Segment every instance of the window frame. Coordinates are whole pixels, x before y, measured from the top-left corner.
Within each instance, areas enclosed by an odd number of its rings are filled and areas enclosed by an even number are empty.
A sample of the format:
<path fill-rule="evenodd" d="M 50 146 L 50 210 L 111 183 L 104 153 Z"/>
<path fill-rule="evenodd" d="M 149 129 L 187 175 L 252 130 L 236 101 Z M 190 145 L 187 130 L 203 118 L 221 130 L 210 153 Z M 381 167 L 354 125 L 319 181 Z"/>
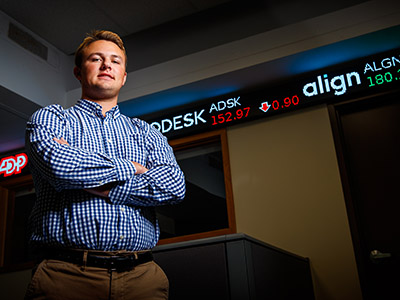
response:
<path fill-rule="evenodd" d="M 28 174 L 0 181 L 0 221 L 1 219 L 0 228 L 0 273 L 20 270 L 32 268 L 34 265 L 34 261 L 26 261 L 19 263 L 11 263 L 11 255 L 12 247 L 10 242 L 12 238 L 15 210 L 15 195 L 17 191 L 28 187 L 33 188 L 34 187 L 32 175 Z"/>
<path fill-rule="evenodd" d="M 175 152 L 181 150 L 185 150 L 215 142 L 220 142 L 223 162 L 223 168 L 225 188 L 226 201 L 228 224 L 227 228 L 204 232 L 175 237 L 160 239 L 157 245 L 161 245 L 205 238 L 236 233 L 236 224 L 231 177 L 230 164 L 226 129 L 220 129 L 218 130 L 212 131 L 175 139 L 169 141 L 169 143 Z"/>

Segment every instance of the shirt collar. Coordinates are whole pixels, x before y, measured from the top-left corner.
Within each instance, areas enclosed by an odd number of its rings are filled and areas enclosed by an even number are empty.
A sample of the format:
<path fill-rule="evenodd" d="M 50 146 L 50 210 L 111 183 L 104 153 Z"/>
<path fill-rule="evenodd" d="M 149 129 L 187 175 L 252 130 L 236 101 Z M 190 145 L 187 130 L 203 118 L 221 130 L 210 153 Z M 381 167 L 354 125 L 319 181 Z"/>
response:
<path fill-rule="evenodd" d="M 104 118 L 102 114 L 102 109 L 101 105 L 93 101 L 88 100 L 84 99 L 81 99 L 77 102 L 76 107 L 90 115 L 98 116 Z M 110 110 L 106 113 L 110 117 L 114 119 L 115 119 L 120 116 L 120 112 L 118 104 Z"/>

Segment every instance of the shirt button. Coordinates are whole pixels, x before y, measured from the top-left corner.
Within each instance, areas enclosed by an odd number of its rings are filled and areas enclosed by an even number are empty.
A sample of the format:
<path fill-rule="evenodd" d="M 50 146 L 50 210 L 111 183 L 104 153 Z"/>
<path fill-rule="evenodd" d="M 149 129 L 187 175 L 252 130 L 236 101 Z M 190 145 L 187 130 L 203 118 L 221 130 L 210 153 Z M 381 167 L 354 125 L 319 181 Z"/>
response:
<path fill-rule="evenodd" d="M 124 206 L 123 208 L 122 206 L 121 211 L 124 212 L 125 210 Z"/>
<path fill-rule="evenodd" d="M 107 142 L 110 143 L 113 141 L 109 138 L 108 140 L 107 138 Z"/>
<path fill-rule="evenodd" d="M 122 234 L 120 237 L 121 240 L 125 238 L 124 237 Z"/>

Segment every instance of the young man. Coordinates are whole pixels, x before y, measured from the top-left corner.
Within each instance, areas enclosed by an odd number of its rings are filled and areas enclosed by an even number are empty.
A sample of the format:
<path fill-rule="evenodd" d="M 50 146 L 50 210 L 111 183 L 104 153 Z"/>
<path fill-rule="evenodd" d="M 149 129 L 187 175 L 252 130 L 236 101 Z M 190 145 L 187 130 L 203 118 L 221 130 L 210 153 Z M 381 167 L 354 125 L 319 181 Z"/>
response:
<path fill-rule="evenodd" d="M 50 105 L 34 113 L 27 125 L 27 148 L 36 190 L 37 199 L 30 218 L 32 234 L 31 243 L 35 251 L 42 259 L 34 273 L 26 294 L 26 299 L 168 299 L 168 280 L 162 270 L 152 260 L 151 249 L 158 243 L 159 229 L 154 210 L 154 206 L 177 203 L 184 199 L 185 189 L 184 177 L 166 140 L 159 132 L 143 121 L 121 115 L 117 105 L 119 91 L 126 82 L 126 52 L 122 41 L 117 34 L 106 31 L 95 31 L 85 39 L 76 52 L 74 74 L 81 84 L 82 96 L 75 106 L 65 109 L 58 105 Z"/>

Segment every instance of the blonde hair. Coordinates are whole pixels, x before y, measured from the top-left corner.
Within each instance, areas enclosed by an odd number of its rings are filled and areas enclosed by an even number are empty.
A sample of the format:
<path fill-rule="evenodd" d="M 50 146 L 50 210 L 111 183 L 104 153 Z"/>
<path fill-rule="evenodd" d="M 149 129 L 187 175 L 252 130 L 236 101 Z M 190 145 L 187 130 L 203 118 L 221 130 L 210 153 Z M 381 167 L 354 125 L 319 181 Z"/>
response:
<path fill-rule="evenodd" d="M 102 30 L 93 30 L 92 32 L 88 33 L 86 37 L 77 49 L 75 53 L 75 65 L 80 68 L 82 64 L 83 54 L 83 50 L 87 47 L 92 43 L 99 40 L 104 40 L 112 42 L 118 46 L 123 52 L 125 57 L 125 68 L 127 65 L 127 56 L 125 48 L 122 39 L 117 34 L 110 31 Z"/>

